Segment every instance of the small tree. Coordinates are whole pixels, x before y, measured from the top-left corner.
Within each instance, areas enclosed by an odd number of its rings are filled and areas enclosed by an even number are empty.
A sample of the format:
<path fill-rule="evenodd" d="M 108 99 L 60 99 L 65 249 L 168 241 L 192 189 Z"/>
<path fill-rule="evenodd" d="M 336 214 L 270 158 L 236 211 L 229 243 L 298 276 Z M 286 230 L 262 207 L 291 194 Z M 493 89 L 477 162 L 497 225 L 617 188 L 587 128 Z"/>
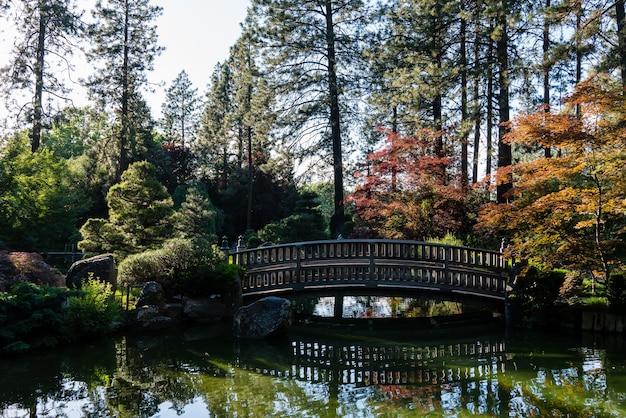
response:
<path fill-rule="evenodd" d="M 414 137 L 407 138 L 399 134 L 390 132 L 382 148 L 378 151 L 369 154 L 361 172 L 356 173 L 358 184 L 354 193 L 347 198 L 353 203 L 356 214 L 357 231 L 371 230 L 375 235 L 386 238 L 423 240 L 430 237 L 442 237 L 450 232 L 460 237 L 469 230 L 470 221 L 466 204 L 467 192 L 460 181 L 443 175 L 454 160 L 449 157 L 433 155 L 432 150 L 438 146 L 440 133 L 436 133 L 430 130 L 423 130 Z"/>
<path fill-rule="evenodd" d="M 214 206 L 209 197 L 204 186 L 198 185 L 187 189 L 185 198 L 176 214 L 176 218 L 175 229 L 178 236 L 185 239 L 190 239 L 206 245 L 217 242 L 218 237 L 217 232 L 223 222 L 223 213 Z"/>
<path fill-rule="evenodd" d="M 56 154 L 46 149 L 41 149 L 36 153 L 31 152 L 25 131 L 10 139 L 0 155 L 0 241 L 15 249 L 28 250 L 46 250 L 62 248 L 76 231 L 79 217 L 88 209 L 90 202 L 84 195 L 76 180 L 79 175 L 65 160 L 57 158 Z"/>
<path fill-rule="evenodd" d="M 81 229 L 83 240 L 78 243 L 79 249 L 89 252 L 113 252 L 119 257 L 123 258 L 129 254 L 139 253 L 144 250 L 157 247 L 173 235 L 174 212 L 172 199 L 166 189 L 155 177 L 155 167 L 149 163 L 144 161 L 132 164 L 122 175 L 122 182 L 112 187 L 107 194 L 107 202 L 109 210 L 109 220 L 89 219 Z"/>
<path fill-rule="evenodd" d="M 259 231 L 258 235 L 263 242 L 284 243 L 326 239 L 328 238 L 328 233 L 316 194 L 311 192 L 303 192 L 300 199 L 296 204 L 294 214 L 275 222 L 268 224 Z"/>
<path fill-rule="evenodd" d="M 606 279 L 614 268 L 623 265 L 625 251 L 624 236 L 626 225 L 624 214 L 626 210 L 626 178 L 623 167 L 626 160 L 626 128 L 623 122 L 626 116 L 622 89 L 613 90 L 596 78 L 581 84 L 574 95 L 567 100 L 568 109 L 560 113 L 549 113 L 541 109 L 534 113 L 520 116 L 512 125 L 512 130 L 506 139 L 513 144 L 518 144 L 541 150 L 549 147 L 557 151 L 553 158 L 538 158 L 532 161 L 518 163 L 499 172 L 512 175 L 515 180 L 509 203 L 489 204 L 481 211 L 478 226 L 484 234 L 509 236 L 512 253 L 521 258 L 531 258 L 547 267 L 564 266 L 602 273 Z M 581 117 L 576 114 L 577 105 L 581 110 Z"/>

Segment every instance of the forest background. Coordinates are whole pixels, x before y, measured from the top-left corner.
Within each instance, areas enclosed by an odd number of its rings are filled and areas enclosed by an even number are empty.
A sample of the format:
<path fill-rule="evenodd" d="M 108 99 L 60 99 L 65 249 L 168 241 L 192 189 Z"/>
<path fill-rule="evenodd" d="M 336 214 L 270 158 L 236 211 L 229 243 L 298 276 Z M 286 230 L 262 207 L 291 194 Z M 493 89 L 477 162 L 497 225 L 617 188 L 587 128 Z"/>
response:
<path fill-rule="evenodd" d="M 397 0 L 384 2 L 344 1 L 253 0 L 229 56 L 209 73 L 206 92 L 201 94 L 184 69 L 165 87 L 161 115 L 155 115 L 146 99 L 155 60 L 162 52 L 156 20 L 163 10 L 148 0 L 101 0 L 85 12 L 72 0 L 4 0 L 0 2 L 1 18 L 12 19 L 19 31 L 0 84 L 9 113 L 0 143 L 0 241 L 7 250 L 48 251 L 74 244 L 87 253 L 113 252 L 118 260 L 171 247 L 173 238 L 203 249 L 243 234 L 248 246 L 328 238 L 447 239 L 461 244 L 499 248 L 504 237 L 509 255 L 548 267 L 577 268 L 605 278 L 623 267 L 626 200 L 624 172 L 626 49 L 623 1 L 462 1 Z M 66 80 L 81 47 L 92 71 L 79 81 L 89 98 L 84 106 L 73 106 L 73 92 Z"/>

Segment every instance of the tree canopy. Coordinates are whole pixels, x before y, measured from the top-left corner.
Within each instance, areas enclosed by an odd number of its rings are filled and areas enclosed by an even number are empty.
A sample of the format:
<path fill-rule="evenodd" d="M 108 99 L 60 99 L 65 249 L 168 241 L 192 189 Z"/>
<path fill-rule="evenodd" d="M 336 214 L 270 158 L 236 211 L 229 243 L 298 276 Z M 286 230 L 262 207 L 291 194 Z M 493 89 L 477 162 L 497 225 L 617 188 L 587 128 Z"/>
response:
<path fill-rule="evenodd" d="M 478 226 L 484 233 L 509 237 L 511 245 L 509 251 L 517 257 L 524 259 L 533 259 L 549 266 L 568 266 L 602 272 L 606 278 L 614 268 L 623 268 L 626 227 L 624 216 L 626 209 L 626 177 L 624 173 L 626 130 L 624 123 L 626 108 L 622 91 L 593 79 L 580 84 L 576 92 L 566 100 L 567 106 L 560 112 L 547 112 L 543 109 L 527 114 L 521 115 L 512 122 L 507 141 L 533 149 L 551 148 L 558 154 L 552 158 L 542 157 L 520 162 L 499 171 L 498 175 L 512 176 L 514 180 L 508 203 L 487 205 L 481 212 Z M 580 117 L 576 112 L 576 106 L 580 106 Z"/>
<path fill-rule="evenodd" d="M 388 238 L 433 239 L 453 234 L 465 243 L 499 248 L 502 237 L 508 239 L 511 254 L 553 266 L 565 265 L 607 274 L 622 267 L 623 221 L 624 76 L 626 57 L 623 2 L 553 0 L 542 2 L 481 0 L 477 2 L 409 0 L 374 2 L 337 0 L 253 0 L 238 38 L 222 61 L 206 72 L 206 89 L 201 94 L 183 67 L 167 86 L 147 82 L 162 48 L 156 23 L 163 10 L 149 0 L 98 0 L 85 15 L 70 0 L 0 2 L 0 13 L 20 28 L 0 81 L 9 109 L 0 138 L 0 239 L 8 248 L 39 249 L 80 241 L 85 251 L 115 251 L 120 257 L 158 247 L 171 238 L 217 241 L 242 235 L 278 242 L 293 239 L 375 236 Z M 85 58 L 89 62 L 88 75 L 79 81 L 89 94 L 84 108 L 71 106 L 75 93 L 65 89 L 61 74 Z M 145 92 L 163 88 L 165 103 L 148 103 Z"/>

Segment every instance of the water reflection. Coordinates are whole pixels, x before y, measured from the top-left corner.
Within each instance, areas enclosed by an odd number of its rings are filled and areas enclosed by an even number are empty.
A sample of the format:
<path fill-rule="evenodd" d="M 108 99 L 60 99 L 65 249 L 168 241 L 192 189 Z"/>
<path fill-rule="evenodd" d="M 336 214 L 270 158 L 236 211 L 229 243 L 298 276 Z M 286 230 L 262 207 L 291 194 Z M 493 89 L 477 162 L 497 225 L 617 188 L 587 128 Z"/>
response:
<path fill-rule="evenodd" d="M 296 329 L 288 339 L 271 342 L 239 343 L 231 339 L 229 327 L 223 324 L 190 329 L 166 336 L 127 336 L 110 341 L 67 347 L 51 352 L 0 360 L 0 417 L 53 417 L 286 416 L 334 417 L 339 416 L 421 415 L 454 417 L 471 416 L 571 416 L 616 417 L 626 415 L 626 361 L 622 356 L 622 340 L 602 341 L 563 337 L 518 334 L 508 339 L 502 332 L 486 333 L 454 331 L 455 337 L 416 330 L 397 334 L 351 329 L 330 329 L 312 332 L 309 328 Z"/>
<path fill-rule="evenodd" d="M 343 296 L 342 301 L 342 318 L 388 318 L 405 317 L 409 318 L 451 315 L 482 309 L 462 304 L 464 303 L 440 300 L 399 297 L 375 296 Z M 311 311 L 302 313 L 320 317 L 334 317 L 336 297 L 325 297 L 313 298 Z M 301 311 L 306 311 L 307 303 L 300 301 L 301 306 L 305 306 Z"/>

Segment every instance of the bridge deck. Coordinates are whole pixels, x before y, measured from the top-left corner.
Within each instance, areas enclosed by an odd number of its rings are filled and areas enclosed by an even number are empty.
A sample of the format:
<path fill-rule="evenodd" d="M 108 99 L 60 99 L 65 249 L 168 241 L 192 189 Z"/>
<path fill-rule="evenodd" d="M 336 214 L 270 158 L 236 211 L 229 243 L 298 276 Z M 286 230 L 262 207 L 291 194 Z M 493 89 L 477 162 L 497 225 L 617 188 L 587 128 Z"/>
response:
<path fill-rule="evenodd" d="M 246 268 L 246 276 L 242 284 L 243 296 L 266 294 L 317 291 L 324 289 L 338 289 L 361 288 L 423 290 L 453 293 L 504 301 L 509 271 L 507 261 L 501 253 L 497 251 L 413 241 L 367 240 L 339 240 L 306 242 L 236 251 L 233 255 L 237 263 Z"/>

